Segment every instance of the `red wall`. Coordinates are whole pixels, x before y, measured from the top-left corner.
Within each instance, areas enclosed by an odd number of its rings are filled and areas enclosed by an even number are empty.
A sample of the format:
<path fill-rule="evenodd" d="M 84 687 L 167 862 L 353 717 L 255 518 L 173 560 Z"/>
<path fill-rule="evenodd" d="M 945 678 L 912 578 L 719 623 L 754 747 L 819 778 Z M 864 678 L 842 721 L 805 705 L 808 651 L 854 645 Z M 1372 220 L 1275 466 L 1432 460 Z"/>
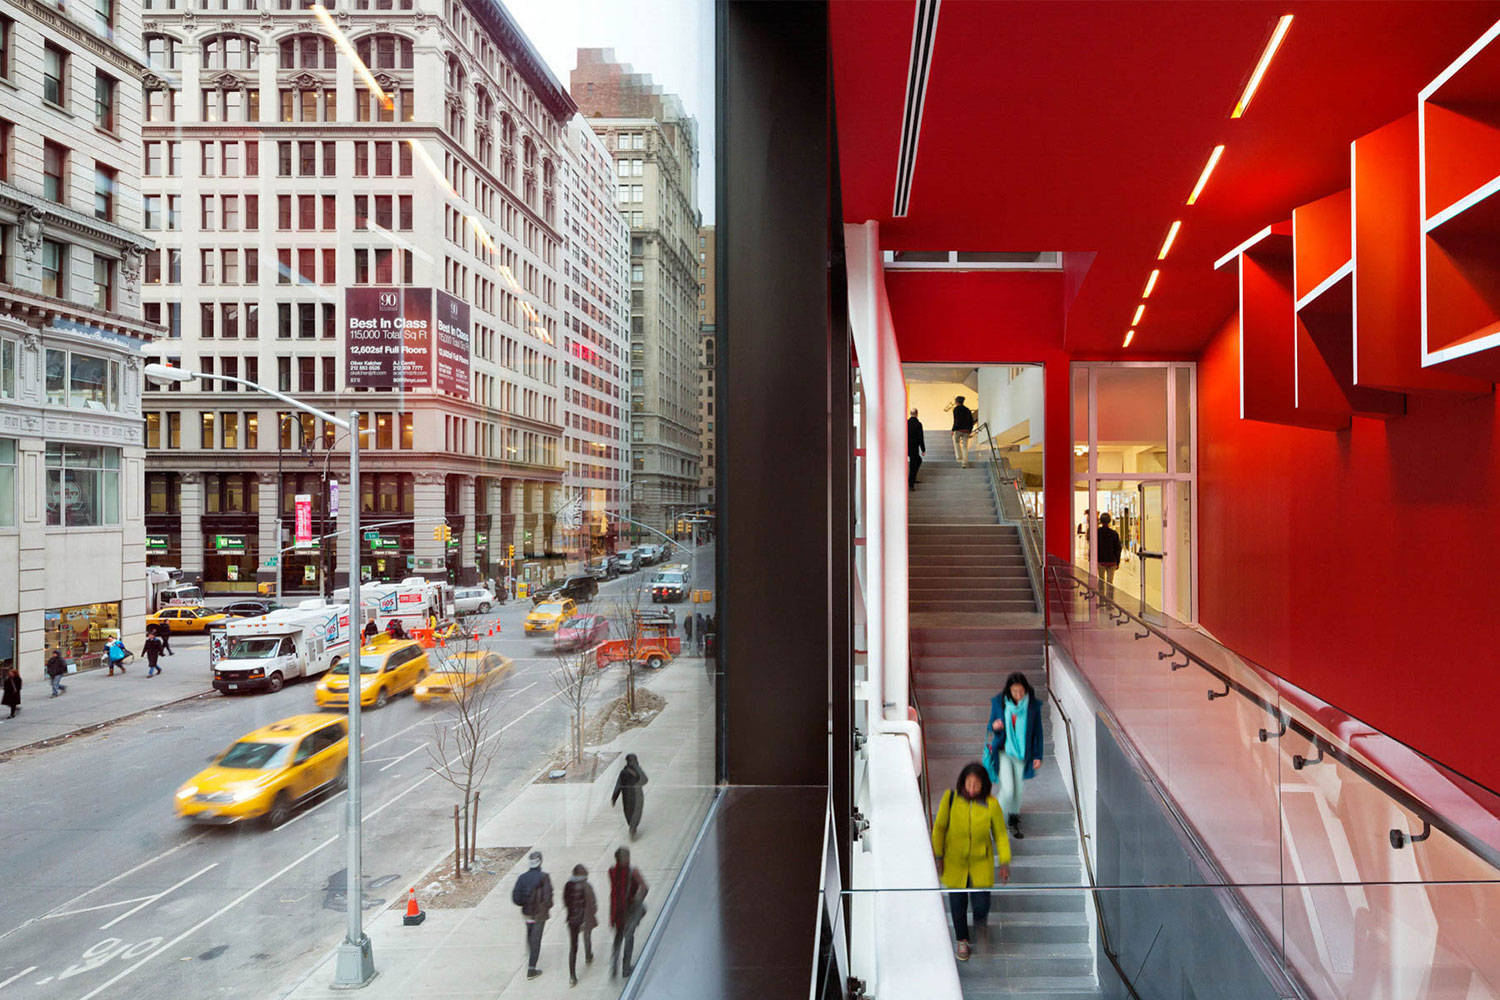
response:
<path fill-rule="evenodd" d="M 1500 529 L 1500 452 L 1496 398 L 1408 397 L 1407 416 L 1389 421 L 1356 418 L 1347 432 L 1316 431 L 1238 419 L 1238 326 L 1233 320 L 1212 339 L 1199 361 L 1199 621 L 1227 645 L 1340 708 L 1493 788 L 1500 788 L 1499 686 L 1494 677 L 1500 641 L 1500 576 L 1495 535 Z"/>

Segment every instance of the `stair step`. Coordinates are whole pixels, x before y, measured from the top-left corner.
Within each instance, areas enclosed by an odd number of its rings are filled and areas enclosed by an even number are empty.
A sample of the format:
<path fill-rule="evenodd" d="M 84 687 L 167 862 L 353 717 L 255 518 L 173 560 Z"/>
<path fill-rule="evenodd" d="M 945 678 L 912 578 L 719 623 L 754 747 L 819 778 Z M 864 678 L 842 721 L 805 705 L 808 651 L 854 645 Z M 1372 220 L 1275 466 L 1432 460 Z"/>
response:
<path fill-rule="evenodd" d="M 964 580 L 943 581 L 931 580 L 909 580 L 909 595 L 913 598 L 935 599 L 953 596 L 957 598 L 969 593 L 978 596 L 1014 596 L 1029 595 L 1031 591 L 1029 579 L 1023 573 L 1013 577 L 992 579 L 983 583 Z"/>
<path fill-rule="evenodd" d="M 1084 914 L 1085 910 L 1085 892 L 1081 887 L 1079 891 L 1054 890 L 1025 893 L 1010 891 L 999 891 L 992 894 L 992 919 L 995 912 L 1030 916 L 1054 913 Z"/>
<path fill-rule="evenodd" d="M 1056 977 L 1088 976 L 1093 973 L 1094 961 L 1090 945 L 1086 943 L 1046 943 L 1008 949 L 1004 946 L 1002 925 L 1002 942 L 998 948 L 993 943 L 979 960 L 988 972 L 1001 974 L 1004 978 L 1052 976 Z"/>
<path fill-rule="evenodd" d="M 1015 945 L 1048 943 L 1052 944 L 1089 943 L 1091 930 L 1084 911 L 1075 913 L 1037 914 L 1009 917 L 1001 924 L 990 923 L 991 946 L 1006 950 Z"/>
<path fill-rule="evenodd" d="M 1010 977 L 986 981 L 989 974 L 988 963 L 981 956 L 976 956 L 967 963 L 958 963 L 965 1000 L 1006 1000 L 1023 997 L 1029 1000 L 1101 1000 L 1102 994 L 1092 975 L 1085 977 Z"/>
<path fill-rule="evenodd" d="M 957 614 L 972 613 L 1034 612 L 1038 609 L 1030 598 L 1023 600 L 984 600 L 968 601 L 946 600 L 930 600 L 910 601 L 909 606 L 909 613 L 952 613 Z"/>
<path fill-rule="evenodd" d="M 1014 850 L 1011 871 L 1012 885 L 1076 885 L 1082 882 L 1082 864 L 1076 858 L 1065 862 L 1051 856 L 1030 856 Z M 1023 848 L 1026 841 L 1022 840 Z"/>

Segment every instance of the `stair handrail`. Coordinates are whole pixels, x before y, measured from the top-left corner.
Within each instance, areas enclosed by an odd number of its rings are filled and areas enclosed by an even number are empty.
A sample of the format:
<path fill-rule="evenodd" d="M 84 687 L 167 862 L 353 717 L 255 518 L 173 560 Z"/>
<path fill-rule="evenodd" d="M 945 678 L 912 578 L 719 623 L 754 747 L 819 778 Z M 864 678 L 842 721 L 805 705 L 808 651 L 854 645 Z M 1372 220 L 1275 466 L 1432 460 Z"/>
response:
<path fill-rule="evenodd" d="M 993 438 L 987 421 L 977 425 L 976 432 L 982 435 L 989 467 L 996 492 L 996 499 L 1003 513 L 1006 498 L 1013 499 L 1017 513 L 1015 519 L 1020 527 L 1019 533 L 1023 543 L 1023 550 L 1031 576 L 1038 607 L 1044 608 L 1045 574 L 1044 547 L 1036 518 L 1027 509 L 1021 483 L 1021 474 L 1010 467 L 1008 462 L 1001 460 L 993 444 Z"/>
<path fill-rule="evenodd" d="M 1172 649 L 1170 656 L 1183 655 L 1186 663 L 1174 665 L 1174 670 L 1192 664 L 1226 686 L 1224 693 L 1213 692 L 1218 698 L 1234 693 L 1266 712 L 1277 724 L 1277 729 L 1262 730 L 1262 734 L 1281 734 L 1288 730 L 1307 740 L 1323 754 L 1347 768 L 1425 824 L 1437 829 L 1493 867 L 1500 869 L 1500 847 L 1479 838 L 1456 823 L 1450 821 L 1439 811 L 1341 747 L 1336 745 L 1293 716 L 1283 703 L 1273 704 L 1260 694 L 1177 642 L 1155 624 L 1116 601 L 1096 578 L 1081 579 L 1082 574 L 1072 565 L 1055 557 L 1049 563 L 1049 570 L 1061 581 L 1064 577 L 1089 594 L 1089 599 L 1108 604 L 1120 613 L 1112 619 L 1118 624 L 1133 622 Z M 1500 794 L 1473 779 L 1459 775 L 1492 796 Z M 1276 680 L 1278 685 L 1294 686 L 1272 672 L 1259 668 Z M 1425 754 L 1408 747 L 1411 752 L 1435 764 Z"/>

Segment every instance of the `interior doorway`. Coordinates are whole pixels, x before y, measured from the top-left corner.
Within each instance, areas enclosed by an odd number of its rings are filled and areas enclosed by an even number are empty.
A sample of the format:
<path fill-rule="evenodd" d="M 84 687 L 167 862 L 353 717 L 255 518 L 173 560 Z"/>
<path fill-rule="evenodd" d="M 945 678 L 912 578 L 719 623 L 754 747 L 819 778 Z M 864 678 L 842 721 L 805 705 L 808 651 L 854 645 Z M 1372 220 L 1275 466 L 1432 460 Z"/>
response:
<path fill-rule="evenodd" d="M 1074 563 L 1096 577 L 1101 575 L 1097 557 L 1099 514 L 1108 514 L 1121 543 L 1121 558 L 1113 580 L 1114 588 L 1185 623 L 1195 620 L 1196 372 L 1192 363 L 1074 364 L 1072 372 L 1074 483 Z"/>

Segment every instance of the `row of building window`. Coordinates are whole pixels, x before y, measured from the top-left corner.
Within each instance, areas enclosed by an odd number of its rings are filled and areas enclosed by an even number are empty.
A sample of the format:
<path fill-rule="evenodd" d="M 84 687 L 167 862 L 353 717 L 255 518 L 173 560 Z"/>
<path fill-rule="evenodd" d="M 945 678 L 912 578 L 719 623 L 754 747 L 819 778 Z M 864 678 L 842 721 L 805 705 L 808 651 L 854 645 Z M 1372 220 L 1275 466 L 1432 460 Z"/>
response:
<path fill-rule="evenodd" d="M 199 143 L 199 177 L 204 178 L 259 177 L 260 143 L 254 140 L 204 140 Z M 278 141 L 276 145 L 278 177 L 338 177 L 337 143 L 333 141 Z M 354 142 L 355 176 L 412 176 L 412 151 L 405 141 L 362 141 Z M 182 140 L 153 140 L 144 143 L 144 175 L 150 177 L 176 177 L 182 175 Z"/>
<path fill-rule="evenodd" d="M 199 411 L 197 447 L 201 450 L 259 450 L 260 411 L 221 411 Z M 297 449 L 305 451 L 320 447 L 326 451 L 334 448 L 340 435 L 336 427 L 309 414 L 282 412 L 276 415 L 278 448 L 282 450 Z M 361 430 L 374 432 L 366 434 L 367 447 L 383 450 L 410 450 L 414 448 L 414 415 L 409 412 L 361 413 Z M 156 450 L 179 450 L 183 448 L 183 413 L 179 411 L 146 411 L 145 416 L 146 448 Z"/>

